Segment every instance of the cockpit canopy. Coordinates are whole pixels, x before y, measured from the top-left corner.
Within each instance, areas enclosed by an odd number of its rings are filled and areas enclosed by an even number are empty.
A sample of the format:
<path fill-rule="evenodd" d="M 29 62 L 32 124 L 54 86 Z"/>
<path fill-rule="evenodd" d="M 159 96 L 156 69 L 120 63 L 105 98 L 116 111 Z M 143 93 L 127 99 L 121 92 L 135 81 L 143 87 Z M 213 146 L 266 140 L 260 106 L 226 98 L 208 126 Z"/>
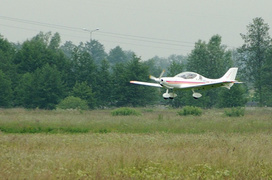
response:
<path fill-rule="evenodd" d="M 177 77 L 185 79 L 198 79 L 199 74 L 192 72 L 185 72 L 178 74 L 174 77 Z"/>

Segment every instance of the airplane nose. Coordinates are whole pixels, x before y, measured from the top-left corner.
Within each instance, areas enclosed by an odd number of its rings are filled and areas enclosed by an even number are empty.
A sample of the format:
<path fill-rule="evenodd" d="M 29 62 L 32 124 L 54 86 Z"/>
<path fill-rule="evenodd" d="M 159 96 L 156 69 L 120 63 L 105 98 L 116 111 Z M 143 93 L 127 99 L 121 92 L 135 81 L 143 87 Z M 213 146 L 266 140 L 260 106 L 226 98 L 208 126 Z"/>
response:
<path fill-rule="evenodd" d="M 162 78 L 161 79 L 160 85 L 163 85 L 164 82 Z"/>

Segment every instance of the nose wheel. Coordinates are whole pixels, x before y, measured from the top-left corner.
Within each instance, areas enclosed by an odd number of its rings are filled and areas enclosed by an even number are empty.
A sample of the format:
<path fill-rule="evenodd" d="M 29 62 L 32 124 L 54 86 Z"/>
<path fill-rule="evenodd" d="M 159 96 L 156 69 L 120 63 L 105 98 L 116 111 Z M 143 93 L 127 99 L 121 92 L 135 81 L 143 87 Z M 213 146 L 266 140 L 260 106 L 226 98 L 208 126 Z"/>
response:
<path fill-rule="evenodd" d="M 167 100 L 168 99 L 173 99 L 178 95 L 172 92 L 173 93 L 169 93 L 169 88 L 168 90 L 167 88 L 166 93 L 163 94 L 163 98 Z"/>

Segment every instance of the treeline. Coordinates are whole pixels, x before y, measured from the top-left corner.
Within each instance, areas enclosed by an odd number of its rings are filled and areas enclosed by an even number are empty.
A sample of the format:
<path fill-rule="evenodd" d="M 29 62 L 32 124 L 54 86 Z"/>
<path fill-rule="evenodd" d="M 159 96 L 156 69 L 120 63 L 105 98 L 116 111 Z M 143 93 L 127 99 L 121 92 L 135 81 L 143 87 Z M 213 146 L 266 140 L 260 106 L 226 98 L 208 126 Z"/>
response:
<path fill-rule="evenodd" d="M 95 40 L 77 45 L 66 41 L 62 46 L 60 34 L 41 33 L 21 44 L 13 44 L 0 35 L 0 107 L 6 108 L 15 107 L 53 109 L 68 98 L 75 97 L 86 103 L 89 109 L 122 106 L 141 106 L 161 104 L 168 104 L 176 107 L 191 105 L 207 108 L 214 107 L 223 107 L 244 106 L 247 100 L 253 100 L 262 105 L 272 106 L 271 84 L 272 54 L 271 39 L 268 33 L 269 27 L 261 18 L 255 18 L 248 28 L 248 33 L 242 36 L 245 42 L 240 48 L 230 51 L 221 42 L 221 36 L 213 35 L 207 43 L 200 40 L 195 43 L 195 47 L 188 56 L 173 55 L 166 59 L 156 57 L 143 61 L 131 51 L 125 51 L 118 46 L 106 53 L 103 45 Z M 164 101 L 160 95 L 166 90 L 149 87 L 132 85 L 128 82 L 132 80 L 149 81 L 148 74 L 159 76 L 162 70 L 166 68 L 168 76 L 173 76 L 185 70 L 197 72 L 208 78 L 219 78 L 231 67 L 239 65 L 238 78 L 247 83 L 235 85 L 229 90 L 221 88 L 200 92 L 204 96 L 198 100 L 192 99 L 192 91 L 181 91 L 177 93 L 178 97 L 170 101 Z"/>

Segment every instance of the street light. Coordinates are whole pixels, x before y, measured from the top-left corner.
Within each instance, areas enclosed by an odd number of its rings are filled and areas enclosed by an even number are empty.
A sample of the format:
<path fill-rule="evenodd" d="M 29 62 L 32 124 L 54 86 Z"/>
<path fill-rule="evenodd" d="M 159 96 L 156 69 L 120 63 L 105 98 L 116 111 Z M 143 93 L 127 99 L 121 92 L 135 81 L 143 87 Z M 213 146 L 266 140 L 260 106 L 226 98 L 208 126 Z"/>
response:
<path fill-rule="evenodd" d="M 99 28 L 93 29 L 95 30 L 91 30 L 84 28 L 83 29 L 83 30 L 89 32 L 90 34 L 90 43 L 92 40 L 92 33 L 99 30 Z"/>

